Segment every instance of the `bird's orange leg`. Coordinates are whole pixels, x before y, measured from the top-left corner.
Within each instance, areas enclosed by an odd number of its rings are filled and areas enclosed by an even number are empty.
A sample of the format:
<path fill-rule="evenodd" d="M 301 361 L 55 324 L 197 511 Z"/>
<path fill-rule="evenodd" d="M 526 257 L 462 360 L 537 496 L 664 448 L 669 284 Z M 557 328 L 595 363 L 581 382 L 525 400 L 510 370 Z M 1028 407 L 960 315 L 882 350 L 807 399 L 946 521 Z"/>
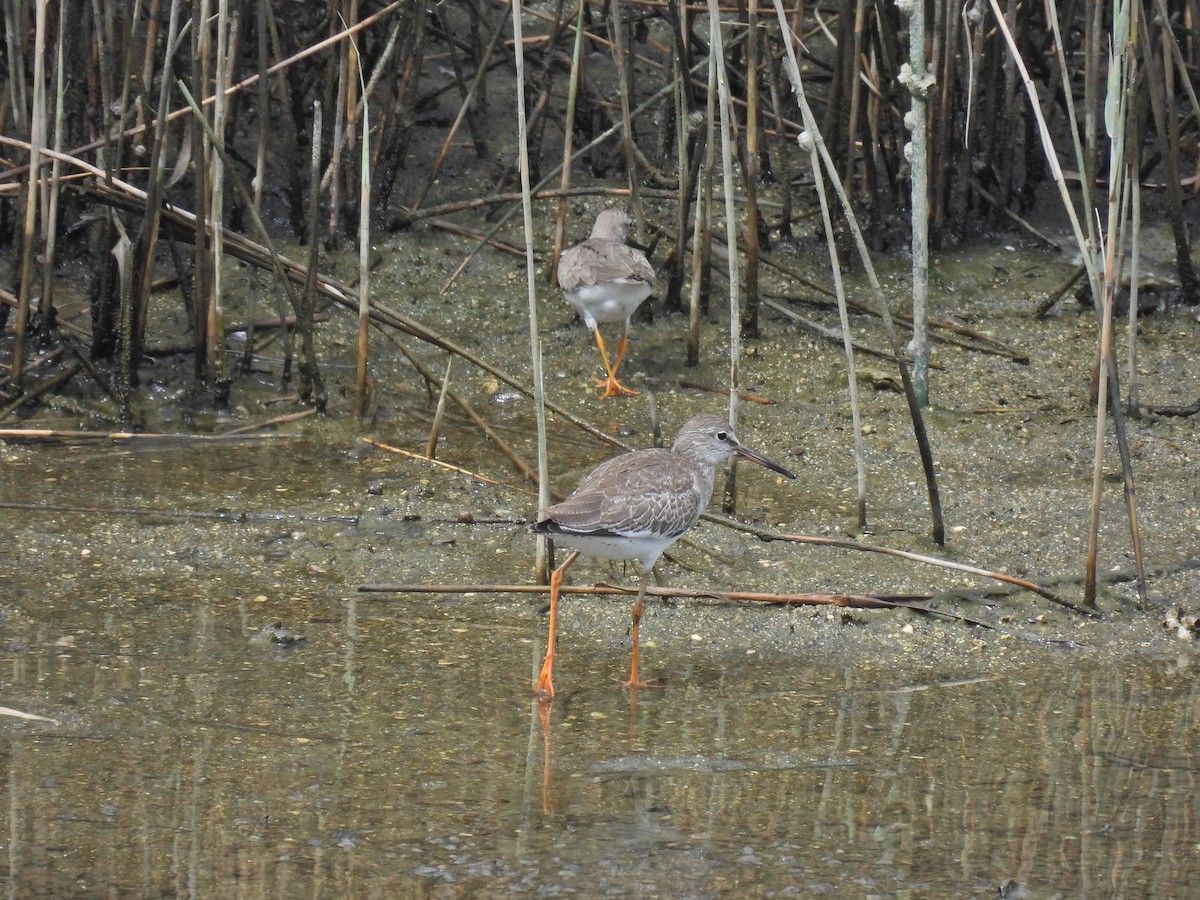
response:
<path fill-rule="evenodd" d="M 597 384 L 603 387 L 602 398 L 623 395 L 635 396 L 638 392 L 625 387 L 617 381 L 616 372 L 625 353 L 628 345 L 627 330 L 623 333 L 614 364 L 610 366 L 608 359 L 607 350 L 598 326 L 594 331 L 595 339 L 602 358 L 607 377 L 606 379 L 594 379 Z"/>
<path fill-rule="evenodd" d="M 580 551 L 574 549 L 559 567 L 552 572 L 550 580 L 550 603 L 547 648 L 534 693 L 544 700 L 552 699 L 554 695 L 552 680 L 552 673 L 555 653 L 557 622 L 557 611 L 559 595 L 565 571 L 580 555 Z"/>
<path fill-rule="evenodd" d="M 649 682 L 643 682 L 639 680 L 639 627 L 644 611 L 644 598 L 646 590 L 646 580 L 650 573 L 643 573 L 638 595 L 632 610 L 632 654 L 630 679 L 623 686 L 629 688 L 645 687 L 650 686 L 654 679 Z"/>

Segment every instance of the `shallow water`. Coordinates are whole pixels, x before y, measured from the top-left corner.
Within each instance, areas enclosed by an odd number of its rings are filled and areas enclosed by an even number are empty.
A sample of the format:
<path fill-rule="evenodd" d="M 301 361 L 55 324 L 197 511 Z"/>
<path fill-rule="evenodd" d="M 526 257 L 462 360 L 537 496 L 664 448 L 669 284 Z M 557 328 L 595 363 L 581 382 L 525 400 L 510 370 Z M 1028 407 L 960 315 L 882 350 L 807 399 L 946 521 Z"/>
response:
<path fill-rule="evenodd" d="M 1200 873 L 1200 690 L 1193 647 L 1148 631 L 1152 654 L 1114 657 L 1071 645 L 1013 647 L 955 624 L 931 624 L 894 611 L 857 614 L 850 625 L 810 611 L 652 603 L 644 628 L 646 672 L 661 684 L 629 694 L 616 683 L 628 663 L 626 600 L 564 599 L 554 706 L 546 712 L 528 694 L 542 650 L 544 599 L 494 595 L 361 595 L 359 582 L 454 578 L 528 582 L 528 541 L 519 520 L 530 503 L 455 476 L 426 498 L 412 468 L 324 439 L 212 445 L 135 445 L 134 450 L 12 445 L 5 452 L 4 503 L 40 506 L 4 510 L 1 704 L 54 722 L 1 717 L 8 826 L 0 867 L 10 896 L 438 896 L 540 894 L 679 896 L 995 896 L 1002 882 L 1016 881 L 1033 896 L 1188 896 Z M 703 573 L 672 568 L 672 581 L 701 581 Z M 479 513 L 474 526 L 453 521 L 457 507 Z M 897 642 L 892 653 L 865 650 L 878 640 Z M 1053 626 L 1058 637 L 1077 628 L 1066 618 Z"/>

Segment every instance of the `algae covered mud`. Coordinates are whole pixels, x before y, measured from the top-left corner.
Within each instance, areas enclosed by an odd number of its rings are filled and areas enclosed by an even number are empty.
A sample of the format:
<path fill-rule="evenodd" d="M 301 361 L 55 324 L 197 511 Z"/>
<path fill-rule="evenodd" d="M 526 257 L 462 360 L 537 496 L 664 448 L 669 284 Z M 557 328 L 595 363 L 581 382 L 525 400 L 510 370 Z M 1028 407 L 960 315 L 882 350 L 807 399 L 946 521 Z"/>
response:
<path fill-rule="evenodd" d="M 524 892 L 663 895 L 996 895 L 997 889 L 1110 896 L 1183 896 L 1196 877 L 1197 647 L 1161 626 L 1168 606 L 1197 607 L 1197 431 L 1192 418 L 1151 414 L 1129 422 L 1153 605 L 1138 611 L 1114 453 L 1103 504 L 1101 618 L 1087 617 L 1006 585 L 894 558 L 758 540 L 702 521 L 659 570 L 671 587 L 932 594 L 930 605 L 991 627 L 904 611 L 779 608 L 702 599 L 649 603 L 643 627 L 643 674 L 659 683 L 632 696 L 614 682 L 627 666 L 629 600 L 576 594 L 563 598 L 554 710 L 544 722 L 530 696 L 544 632 L 544 597 L 497 594 L 359 594 L 361 583 L 531 583 L 530 495 L 371 448 L 360 437 L 423 451 L 436 395 L 427 395 L 401 359 L 378 365 L 375 418 L 362 427 L 341 411 L 279 427 L 282 436 L 236 442 L 152 441 L 94 444 L 7 442 L 3 449 L 3 707 L 43 720 L 3 716 L 10 829 L 1 858 L 12 894 L 296 894 L 451 896 Z M 1066 271 L 1055 259 L 1000 247 L 938 265 L 943 307 L 1028 356 L 1028 363 L 941 343 L 929 420 L 949 533 L 944 550 L 929 543 L 927 508 L 904 404 L 881 375 L 863 383 L 865 441 L 871 542 L 1016 574 L 1079 601 L 1095 422 L 1086 397 L 1096 337 L 1093 315 L 1068 302 L 1041 321 L 1028 315 Z M 773 404 L 744 404 L 739 436 L 797 473 L 793 483 L 748 466 L 739 475 L 739 517 L 793 533 L 846 537 L 854 521 L 854 467 L 840 351 L 789 320 L 767 317 L 742 366 L 746 386 Z M 621 375 L 643 394 L 599 404 L 590 394 L 595 347 L 556 295 L 544 299 L 550 395 L 632 446 L 649 446 L 653 399 L 669 433 L 692 414 L 722 405 L 678 382 L 724 383 L 723 323 L 705 323 L 702 365 L 684 368 L 681 320 L 665 314 L 639 326 Z M 454 338 L 515 372 L 522 368 L 521 286 L 503 268 L 466 275 Z M 1197 324 L 1184 309 L 1142 320 L 1138 367 L 1146 407 L 1184 406 L 1200 395 L 1193 361 Z M 441 281 L 436 244 L 415 248 L 408 236 L 387 251 L 377 277 L 414 316 L 446 318 L 445 301 L 422 280 Z M 497 383 L 470 372 L 455 384 L 506 440 L 531 458 L 532 407 Z M 438 446 L 439 459 L 527 490 L 506 460 L 453 410 Z M 551 464 L 555 487 L 566 490 L 613 450 L 554 419 Z M 226 427 L 276 417 L 279 385 L 272 373 L 236 385 Z M 149 372 L 155 432 L 176 432 L 187 415 L 169 361 Z M 93 429 L 104 414 L 79 400 L 28 425 Z M 576 583 L 632 583 L 635 572 L 584 558 L 572 571 Z M 350 325 L 335 319 L 323 329 L 323 359 L 350 352 Z M 863 344 L 880 340 L 872 319 L 851 322 Z M 417 347 L 416 356 L 444 369 L 444 356 Z M 330 368 L 334 397 L 350 371 Z"/>

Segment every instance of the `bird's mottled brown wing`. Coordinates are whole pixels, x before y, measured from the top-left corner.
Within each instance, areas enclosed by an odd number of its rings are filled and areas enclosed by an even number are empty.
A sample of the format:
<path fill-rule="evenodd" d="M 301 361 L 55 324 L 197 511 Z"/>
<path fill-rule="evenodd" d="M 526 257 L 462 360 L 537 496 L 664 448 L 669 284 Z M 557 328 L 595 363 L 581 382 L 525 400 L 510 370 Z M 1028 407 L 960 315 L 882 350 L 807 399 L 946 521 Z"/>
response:
<path fill-rule="evenodd" d="M 633 247 L 613 241 L 591 238 L 565 252 L 559 261 L 558 274 L 559 284 L 563 291 L 571 292 L 583 286 L 601 284 L 621 279 L 642 280 L 652 287 L 655 282 L 654 270 L 642 252 Z"/>
<path fill-rule="evenodd" d="M 623 455 L 607 461 L 595 469 L 566 500 L 548 509 L 548 517 L 565 530 L 584 533 L 597 531 L 624 534 L 651 532 L 663 535 L 678 535 L 687 530 L 707 505 L 711 495 L 711 483 L 705 484 L 696 467 L 669 450 L 649 449 Z"/>

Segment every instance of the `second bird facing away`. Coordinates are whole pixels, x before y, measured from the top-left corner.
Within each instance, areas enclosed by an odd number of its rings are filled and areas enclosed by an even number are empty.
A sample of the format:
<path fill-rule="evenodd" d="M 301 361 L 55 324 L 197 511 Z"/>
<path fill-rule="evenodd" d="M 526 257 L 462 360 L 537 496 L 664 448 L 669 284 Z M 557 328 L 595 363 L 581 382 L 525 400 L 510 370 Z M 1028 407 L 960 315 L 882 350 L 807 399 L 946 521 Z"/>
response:
<path fill-rule="evenodd" d="M 680 430 L 671 449 L 653 448 L 631 452 L 612 458 L 594 469 L 568 498 L 548 509 L 546 517 L 530 529 L 574 550 L 552 574 L 547 651 L 534 692 L 546 700 L 554 695 L 552 675 L 555 652 L 558 601 L 565 570 L 583 553 L 609 559 L 639 559 L 642 564 L 639 592 L 633 608 L 631 674 L 626 686 L 638 686 L 638 636 L 649 574 L 660 555 L 693 526 L 711 499 L 716 465 L 737 454 L 792 479 L 795 474 L 740 444 L 733 429 L 723 417 L 706 414 L 693 417 Z"/>
<path fill-rule="evenodd" d="M 630 319 L 633 313 L 652 291 L 656 274 L 644 254 L 640 250 L 625 243 L 632 221 L 624 210 L 613 208 L 602 211 L 597 217 L 589 238 L 563 253 L 558 264 L 558 281 L 566 299 L 577 310 L 593 333 L 602 358 L 607 378 L 595 380 L 604 388 L 603 397 L 637 394 L 618 382 L 616 375 L 627 348 Z M 599 324 L 624 322 L 624 329 L 615 358 L 610 365 Z"/>

